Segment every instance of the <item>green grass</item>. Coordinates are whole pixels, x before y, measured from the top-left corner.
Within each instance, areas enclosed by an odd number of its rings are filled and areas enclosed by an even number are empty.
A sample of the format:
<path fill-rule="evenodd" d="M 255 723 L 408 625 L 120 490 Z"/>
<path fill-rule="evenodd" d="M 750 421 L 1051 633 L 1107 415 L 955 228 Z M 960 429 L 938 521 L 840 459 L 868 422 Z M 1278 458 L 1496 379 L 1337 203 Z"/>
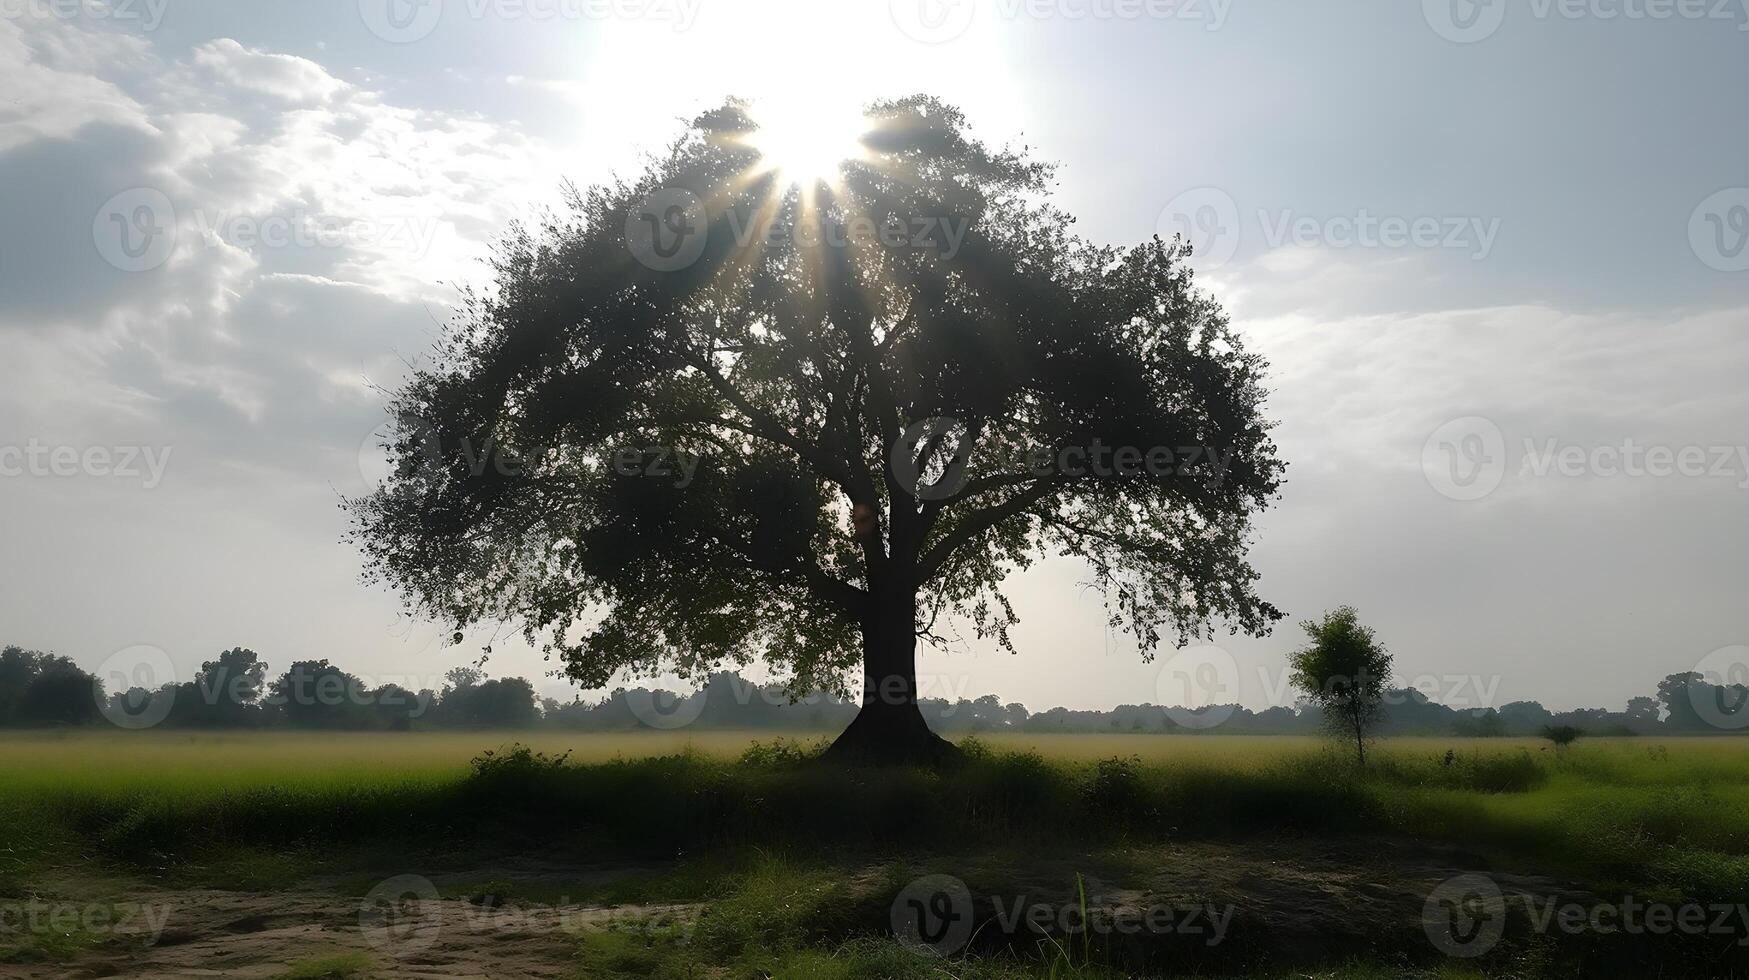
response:
<path fill-rule="evenodd" d="M 1364 773 L 1314 739 L 1243 736 L 1005 736 L 976 743 L 973 762 L 957 773 L 856 774 L 797 765 L 794 753 L 759 751 L 737 764 L 753 737 L 727 733 L 539 737 L 531 748 L 571 760 L 558 770 L 472 772 L 468 759 L 508 737 L 489 734 L 76 733 L 0 735 L 0 871 L 0 893 L 20 891 L 39 856 L 88 849 L 158 865 L 185 863 L 199 852 L 206 874 L 236 887 L 283 880 L 300 864 L 260 852 L 395 839 L 481 842 L 555 829 L 630 850 L 664 854 L 725 844 L 875 845 L 890 839 L 937 841 L 941 846 L 1006 837 L 1102 840 L 1124 835 L 1225 835 L 1273 831 L 1400 832 L 1527 853 L 1595 876 L 1657 884 L 1705 899 L 1749 891 L 1749 739 L 1590 739 L 1557 754 L 1535 740 L 1398 739 L 1381 742 Z M 512 797 L 526 801 L 514 811 L 499 802 Z"/>
<path fill-rule="evenodd" d="M 422 867 L 451 854 L 539 854 L 660 862 L 655 869 L 568 893 L 572 899 L 620 903 L 703 901 L 708 911 L 684 937 L 664 928 L 596 932 L 578 940 L 588 976 L 860 976 L 981 978 L 1118 976 L 1106 965 L 1058 948 L 988 950 L 946 963 L 920 958 L 881 938 L 891 895 L 920 865 L 961 874 L 993 852 L 1114 854 L 1163 842 L 1291 834 L 1364 840 L 1379 835 L 1424 837 L 1493 855 L 1498 867 L 1557 874 L 1667 900 L 1736 901 L 1749 892 L 1749 739 L 1587 739 L 1558 754 L 1538 740 L 1393 739 L 1380 742 L 1364 771 L 1318 739 L 1248 736 L 1002 736 L 967 743 L 969 760 L 954 772 L 856 772 L 809 765 L 810 749 L 725 733 L 588 736 L 398 733 L 344 734 L 0 733 L 0 899 L 36 894 L 67 870 L 262 891 L 292 885 L 313 873 L 368 882 L 381 863 Z M 446 888 L 454 896 L 546 902 L 551 887 L 485 877 Z M 3 954 L 15 960 L 66 960 L 86 945 L 81 937 L 38 937 Z M 298 965 L 312 976 L 368 975 L 368 966 L 321 960 Z M 1402 963 L 1375 975 L 1365 963 L 1314 976 L 1421 976 Z M 469 760 L 521 737 L 534 751 L 503 752 L 477 767 Z M 864 881 L 846 883 L 845 868 L 863 869 Z"/>
<path fill-rule="evenodd" d="M 295 964 L 281 976 L 280 980 L 352 980 L 369 976 L 373 966 L 371 958 L 362 952 L 349 951 L 307 958 Z"/>

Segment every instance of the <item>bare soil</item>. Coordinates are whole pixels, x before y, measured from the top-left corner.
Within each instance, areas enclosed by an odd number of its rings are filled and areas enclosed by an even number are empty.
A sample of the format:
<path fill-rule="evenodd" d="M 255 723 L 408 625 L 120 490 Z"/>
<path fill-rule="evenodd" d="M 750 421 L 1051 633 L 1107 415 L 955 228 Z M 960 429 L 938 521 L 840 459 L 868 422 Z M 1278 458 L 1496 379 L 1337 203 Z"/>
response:
<path fill-rule="evenodd" d="M 0 977 L 218 978 L 273 980 L 325 956 L 369 957 L 368 976 L 386 978 L 557 978 L 578 976 L 575 935 L 591 929 L 638 928 L 649 923 L 685 923 L 703 912 L 699 905 L 608 906 L 517 900 L 516 893 L 552 892 L 569 883 L 639 872 L 634 868 L 585 870 L 526 857 L 471 871 L 452 868 L 424 876 L 396 876 L 363 897 L 342 881 L 312 881 L 284 892 L 147 887 L 131 890 L 123 900 L 161 911 L 163 928 L 155 935 L 122 936 L 63 962 L 0 965 Z M 1183 842 L 1108 853 L 1096 859 L 1042 857 L 969 875 L 982 919 L 993 918 L 997 903 L 1024 896 L 1029 903 L 1076 904 L 1076 875 L 1081 874 L 1089 907 L 1106 914 L 1121 910 L 1231 908 L 1227 942 L 1249 948 L 1247 967 L 1371 955 L 1392 959 L 1413 948 L 1431 951 L 1422 925 L 1427 897 L 1440 883 L 1464 873 L 1487 872 L 1505 892 L 1586 902 L 1586 893 L 1547 877 L 1500 872 L 1478 854 L 1413 841 L 1328 841 L 1274 838 L 1239 842 Z M 425 883 L 450 896 L 481 880 L 510 882 L 511 900 L 435 898 Z M 1210 937 L 1204 932 L 1172 938 L 1189 956 Z M 1238 950 L 1230 945 L 1208 963 L 1225 965 Z M 874 882 L 879 874 L 851 870 L 851 880 Z M 1157 935 L 1143 935 L 1135 943 L 1161 942 Z"/>

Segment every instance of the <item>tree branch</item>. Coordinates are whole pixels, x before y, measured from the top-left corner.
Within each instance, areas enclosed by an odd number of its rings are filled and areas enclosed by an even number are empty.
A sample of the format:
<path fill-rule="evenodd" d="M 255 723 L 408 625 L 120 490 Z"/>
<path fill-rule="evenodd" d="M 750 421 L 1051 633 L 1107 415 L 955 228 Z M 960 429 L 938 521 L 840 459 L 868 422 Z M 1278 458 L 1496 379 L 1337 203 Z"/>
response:
<path fill-rule="evenodd" d="M 1023 513 L 1029 508 L 1066 485 L 1066 481 L 1060 478 L 1041 482 L 999 504 L 972 513 L 949 531 L 926 553 L 916 562 L 917 584 L 927 582 L 958 548 L 1009 519 Z"/>

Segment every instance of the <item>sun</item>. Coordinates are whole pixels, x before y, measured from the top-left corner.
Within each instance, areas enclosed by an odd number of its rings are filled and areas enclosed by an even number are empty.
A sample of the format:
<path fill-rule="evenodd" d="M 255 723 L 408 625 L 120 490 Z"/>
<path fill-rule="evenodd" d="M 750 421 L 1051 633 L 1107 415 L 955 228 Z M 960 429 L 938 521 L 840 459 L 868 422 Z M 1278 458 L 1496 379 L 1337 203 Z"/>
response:
<path fill-rule="evenodd" d="M 749 109 L 756 128 L 746 136 L 746 142 L 760 154 L 762 170 L 774 172 L 786 183 L 810 188 L 820 183 L 835 185 L 846 163 L 866 158 L 867 148 L 862 141 L 872 127 L 870 121 L 858 110 L 850 110 L 806 98 L 761 100 Z"/>

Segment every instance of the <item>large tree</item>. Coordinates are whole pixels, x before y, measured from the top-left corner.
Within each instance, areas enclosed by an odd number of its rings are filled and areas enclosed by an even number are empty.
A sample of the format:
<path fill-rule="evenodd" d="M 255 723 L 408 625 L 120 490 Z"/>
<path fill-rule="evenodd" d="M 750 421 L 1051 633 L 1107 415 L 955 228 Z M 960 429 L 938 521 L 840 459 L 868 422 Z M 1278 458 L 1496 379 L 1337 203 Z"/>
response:
<path fill-rule="evenodd" d="M 861 142 L 831 180 L 796 182 L 770 159 L 749 106 L 734 100 L 697 118 L 640 178 L 570 194 L 569 212 L 511 230 L 496 259 L 494 287 L 471 298 L 431 361 L 394 395 L 393 475 L 370 496 L 349 502 L 371 575 L 398 587 L 417 611 L 455 626 L 513 622 L 583 686 L 606 687 L 619 672 L 692 674 L 763 658 L 798 691 L 837 686 L 860 665 L 864 707 L 831 751 L 847 759 L 930 760 L 950 751 L 916 710 L 915 651 L 950 621 L 1008 648 L 1015 611 L 999 589 L 1007 575 L 1050 553 L 1085 562 L 1115 627 L 1131 631 L 1148 657 L 1163 639 L 1212 635 L 1218 624 L 1262 634 L 1280 614 L 1257 597 L 1247 555 L 1252 516 L 1275 498 L 1282 470 L 1263 415 L 1263 361 L 1242 349 L 1218 303 L 1194 287 L 1181 240 L 1108 248 L 1076 237 L 1070 217 L 1047 203 L 1052 168 L 972 138 L 959 111 L 922 95 L 872 106 Z"/>

